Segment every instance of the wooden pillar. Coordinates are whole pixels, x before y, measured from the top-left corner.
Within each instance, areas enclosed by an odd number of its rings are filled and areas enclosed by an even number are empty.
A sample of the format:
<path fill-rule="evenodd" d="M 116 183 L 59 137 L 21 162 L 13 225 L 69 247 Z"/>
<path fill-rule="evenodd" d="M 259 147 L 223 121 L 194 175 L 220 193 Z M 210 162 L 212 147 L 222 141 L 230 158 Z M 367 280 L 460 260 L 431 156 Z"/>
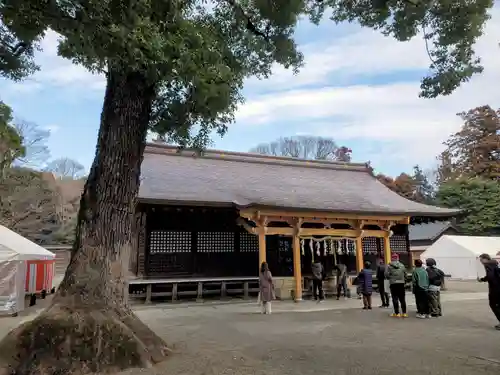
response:
<path fill-rule="evenodd" d="M 294 287 L 295 298 L 295 302 L 298 302 L 302 300 L 302 286 L 301 263 L 301 254 L 300 243 L 299 230 L 295 230 L 293 237 L 293 255 L 294 273 L 295 289 Z"/>
<path fill-rule="evenodd" d="M 138 211 L 135 214 L 134 221 L 132 229 L 132 246 L 130 255 L 129 266 L 129 270 L 132 274 L 140 277 L 144 275 L 145 271 L 146 243 L 146 213 Z"/>
<path fill-rule="evenodd" d="M 362 237 L 360 236 L 356 238 L 356 248 L 355 246 L 356 252 L 356 264 L 357 272 L 360 272 L 364 267 L 363 250 L 362 241 Z"/>
<path fill-rule="evenodd" d="M 265 227 L 261 227 L 258 229 L 259 247 L 259 264 L 258 266 L 260 271 L 260 267 L 263 262 L 266 262 L 266 238 Z"/>
<path fill-rule="evenodd" d="M 386 264 L 389 264 L 391 261 L 391 253 L 390 240 L 389 233 L 387 233 L 385 237 L 384 235 L 384 260 Z"/>

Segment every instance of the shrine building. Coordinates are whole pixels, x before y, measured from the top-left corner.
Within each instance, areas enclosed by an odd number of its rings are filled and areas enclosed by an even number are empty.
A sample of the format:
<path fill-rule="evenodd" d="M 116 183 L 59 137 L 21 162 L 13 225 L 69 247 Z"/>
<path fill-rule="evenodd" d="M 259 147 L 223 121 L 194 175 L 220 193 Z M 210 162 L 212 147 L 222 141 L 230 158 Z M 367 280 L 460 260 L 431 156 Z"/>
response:
<path fill-rule="evenodd" d="M 257 278 L 260 263 L 267 261 L 275 279 L 279 283 L 282 293 L 298 300 L 302 298 L 304 277 L 308 277 L 313 259 L 320 259 L 329 273 L 335 264 L 341 262 L 353 273 L 359 271 L 368 259 L 374 268 L 380 259 L 390 262 L 391 253 L 398 253 L 402 262 L 409 266 L 411 262 L 408 229 L 410 223 L 448 220 L 458 214 L 459 210 L 442 208 L 413 202 L 393 192 L 375 178 L 368 164 L 309 160 L 244 153 L 207 150 L 201 156 L 191 150 L 179 150 L 175 147 L 149 143 L 145 149 L 136 219 L 137 242 L 132 252 L 130 267 L 137 280 L 169 280 L 188 281 Z M 151 286 L 148 291 L 151 298 Z"/>

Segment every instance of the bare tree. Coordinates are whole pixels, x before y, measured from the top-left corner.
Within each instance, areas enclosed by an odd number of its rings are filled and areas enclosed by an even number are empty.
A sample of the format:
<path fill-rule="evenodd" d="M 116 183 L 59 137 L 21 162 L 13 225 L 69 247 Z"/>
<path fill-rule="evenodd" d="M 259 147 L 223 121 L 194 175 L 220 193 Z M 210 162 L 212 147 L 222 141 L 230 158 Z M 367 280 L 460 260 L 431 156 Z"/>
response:
<path fill-rule="evenodd" d="M 338 147 L 336 143 L 333 139 L 313 136 L 295 136 L 291 137 L 283 137 L 269 143 L 260 144 L 250 150 L 251 152 L 268 155 L 279 156 L 286 156 L 305 159 L 325 160 L 350 161 L 352 150 L 344 146 Z"/>
<path fill-rule="evenodd" d="M 85 175 L 85 170 L 84 166 L 77 161 L 69 158 L 58 158 L 48 163 L 47 167 L 45 169 L 46 171 L 54 173 L 59 179 L 63 179 L 67 178 L 74 179 L 79 179 Z"/>
<path fill-rule="evenodd" d="M 50 131 L 40 128 L 36 123 L 25 121 L 21 119 L 16 119 L 14 122 L 14 126 L 22 138 L 24 149 L 25 147 L 25 155 L 17 159 L 16 165 L 26 167 L 38 168 L 44 165 L 50 157 L 50 152 L 46 142 L 50 136 Z"/>
<path fill-rule="evenodd" d="M 7 169 L 4 177 L 0 178 L 0 224 L 5 226 L 36 242 L 44 242 L 44 238 L 50 236 L 50 233 L 56 230 L 59 226 L 56 213 L 57 193 L 50 186 L 47 180 L 45 180 L 42 173 L 24 168 L 15 167 Z"/>
<path fill-rule="evenodd" d="M 25 149 L 22 137 L 12 124 L 12 109 L 0 100 L 0 176 L 4 178 L 4 173 L 6 169 L 11 167 L 13 162 L 20 157 L 25 156 Z"/>

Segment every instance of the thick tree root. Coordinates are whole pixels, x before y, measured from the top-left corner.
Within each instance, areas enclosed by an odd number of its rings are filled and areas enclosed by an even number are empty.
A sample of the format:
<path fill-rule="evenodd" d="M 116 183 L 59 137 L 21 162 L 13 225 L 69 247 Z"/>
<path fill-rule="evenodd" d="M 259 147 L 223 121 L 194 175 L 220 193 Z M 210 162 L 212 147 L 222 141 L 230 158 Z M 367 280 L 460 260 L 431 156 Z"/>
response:
<path fill-rule="evenodd" d="M 163 341 L 133 314 L 125 310 L 117 312 L 110 309 L 69 308 L 58 305 L 53 305 L 34 320 L 26 323 L 10 332 L 5 339 L 0 342 L 0 375 L 49 375 L 107 373 L 133 368 L 148 367 L 166 358 L 169 351 Z"/>

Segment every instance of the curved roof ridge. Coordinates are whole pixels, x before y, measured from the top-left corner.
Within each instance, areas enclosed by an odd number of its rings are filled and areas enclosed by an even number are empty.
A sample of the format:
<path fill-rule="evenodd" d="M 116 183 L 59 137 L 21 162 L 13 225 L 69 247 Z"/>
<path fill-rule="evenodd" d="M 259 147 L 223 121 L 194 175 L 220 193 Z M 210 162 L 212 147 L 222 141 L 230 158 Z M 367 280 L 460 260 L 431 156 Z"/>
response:
<path fill-rule="evenodd" d="M 198 157 L 208 159 L 214 159 L 239 162 L 266 164 L 312 168 L 320 168 L 338 170 L 345 170 L 363 172 L 373 174 L 371 169 L 367 163 L 357 163 L 326 160 L 313 160 L 284 156 L 267 155 L 255 153 L 231 151 L 227 151 L 212 149 L 204 150 L 201 156 L 195 149 L 180 149 L 176 146 L 153 143 L 147 143 L 145 153 L 189 157 Z"/>

